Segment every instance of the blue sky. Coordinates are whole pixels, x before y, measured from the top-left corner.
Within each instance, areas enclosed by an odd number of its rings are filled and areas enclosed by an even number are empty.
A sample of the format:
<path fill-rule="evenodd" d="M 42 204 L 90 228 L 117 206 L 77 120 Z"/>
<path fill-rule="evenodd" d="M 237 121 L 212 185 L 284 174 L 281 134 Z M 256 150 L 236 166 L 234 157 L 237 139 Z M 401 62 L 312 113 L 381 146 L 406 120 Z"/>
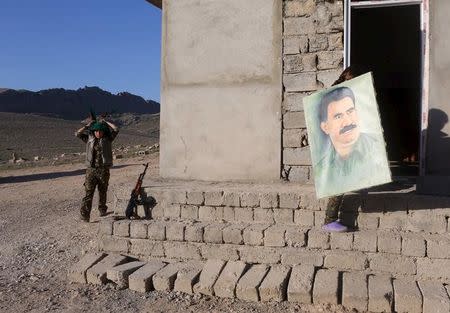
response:
<path fill-rule="evenodd" d="M 113 93 L 128 91 L 148 99 L 159 101 L 160 85 L 160 51 L 161 29 L 161 11 L 144 0 L 82 0 L 78 1 L 58 0 L 0 0 L 0 87 L 34 90 L 53 88 L 77 89 L 86 86 L 98 86 Z"/>

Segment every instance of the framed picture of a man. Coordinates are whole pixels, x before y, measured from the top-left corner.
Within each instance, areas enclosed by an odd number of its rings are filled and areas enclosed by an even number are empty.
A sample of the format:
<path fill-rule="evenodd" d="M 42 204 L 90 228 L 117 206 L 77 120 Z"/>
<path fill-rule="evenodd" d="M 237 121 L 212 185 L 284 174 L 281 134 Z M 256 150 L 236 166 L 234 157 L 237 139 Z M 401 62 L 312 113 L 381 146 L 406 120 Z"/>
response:
<path fill-rule="evenodd" d="M 340 194 L 390 182 L 391 178 L 385 145 L 371 73 L 365 74 L 304 98 L 303 102 L 312 160 L 317 197 L 321 198 Z"/>

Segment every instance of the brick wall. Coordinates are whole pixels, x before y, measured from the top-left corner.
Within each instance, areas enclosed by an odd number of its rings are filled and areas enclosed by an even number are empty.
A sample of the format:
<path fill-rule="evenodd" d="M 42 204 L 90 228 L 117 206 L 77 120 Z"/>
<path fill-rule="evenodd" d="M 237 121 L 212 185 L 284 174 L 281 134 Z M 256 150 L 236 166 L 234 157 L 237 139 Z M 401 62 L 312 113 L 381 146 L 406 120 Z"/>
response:
<path fill-rule="evenodd" d="M 284 89 L 283 96 L 283 140 L 283 160 L 282 177 L 291 181 L 304 182 L 312 180 L 311 162 L 302 101 L 303 97 L 323 88 L 328 87 L 337 79 L 343 68 L 343 2 L 330 0 L 285 0 L 283 11 L 283 85 Z"/>

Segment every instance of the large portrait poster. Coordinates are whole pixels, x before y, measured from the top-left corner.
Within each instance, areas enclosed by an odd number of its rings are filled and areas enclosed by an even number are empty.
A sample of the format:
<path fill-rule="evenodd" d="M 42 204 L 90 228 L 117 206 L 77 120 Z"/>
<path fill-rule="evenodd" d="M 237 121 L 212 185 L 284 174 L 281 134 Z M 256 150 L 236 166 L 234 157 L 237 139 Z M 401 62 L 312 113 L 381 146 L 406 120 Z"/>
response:
<path fill-rule="evenodd" d="M 391 182 L 391 178 L 385 145 L 371 73 L 365 74 L 304 98 L 303 102 L 314 173 L 316 192 L 318 198 L 327 197 L 386 183 Z"/>

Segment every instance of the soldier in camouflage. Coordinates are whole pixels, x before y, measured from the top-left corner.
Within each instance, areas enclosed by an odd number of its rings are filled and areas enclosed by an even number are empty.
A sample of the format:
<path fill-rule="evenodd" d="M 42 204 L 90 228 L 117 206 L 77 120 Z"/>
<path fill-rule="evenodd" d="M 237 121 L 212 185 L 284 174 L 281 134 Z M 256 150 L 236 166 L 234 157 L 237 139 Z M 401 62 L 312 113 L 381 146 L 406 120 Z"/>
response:
<path fill-rule="evenodd" d="M 86 165 L 87 167 L 84 186 L 86 191 L 85 196 L 82 201 L 82 205 L 80 211 L 82 221 L 89 221 L 93 198 L 97 186 L 99 195 L 99 204 L 98 208 L 100 216 L 106 215 L 107 209 L 106 201 L 107 199 L 107 192 L 110 175 L 109 169 L 112 167 L 112 142 L 118 134 L 118 127 L 112 123 L 107 121 L 94 122 L 94 121 L 76 131 L 75 135 L 86 143 Z"/>

